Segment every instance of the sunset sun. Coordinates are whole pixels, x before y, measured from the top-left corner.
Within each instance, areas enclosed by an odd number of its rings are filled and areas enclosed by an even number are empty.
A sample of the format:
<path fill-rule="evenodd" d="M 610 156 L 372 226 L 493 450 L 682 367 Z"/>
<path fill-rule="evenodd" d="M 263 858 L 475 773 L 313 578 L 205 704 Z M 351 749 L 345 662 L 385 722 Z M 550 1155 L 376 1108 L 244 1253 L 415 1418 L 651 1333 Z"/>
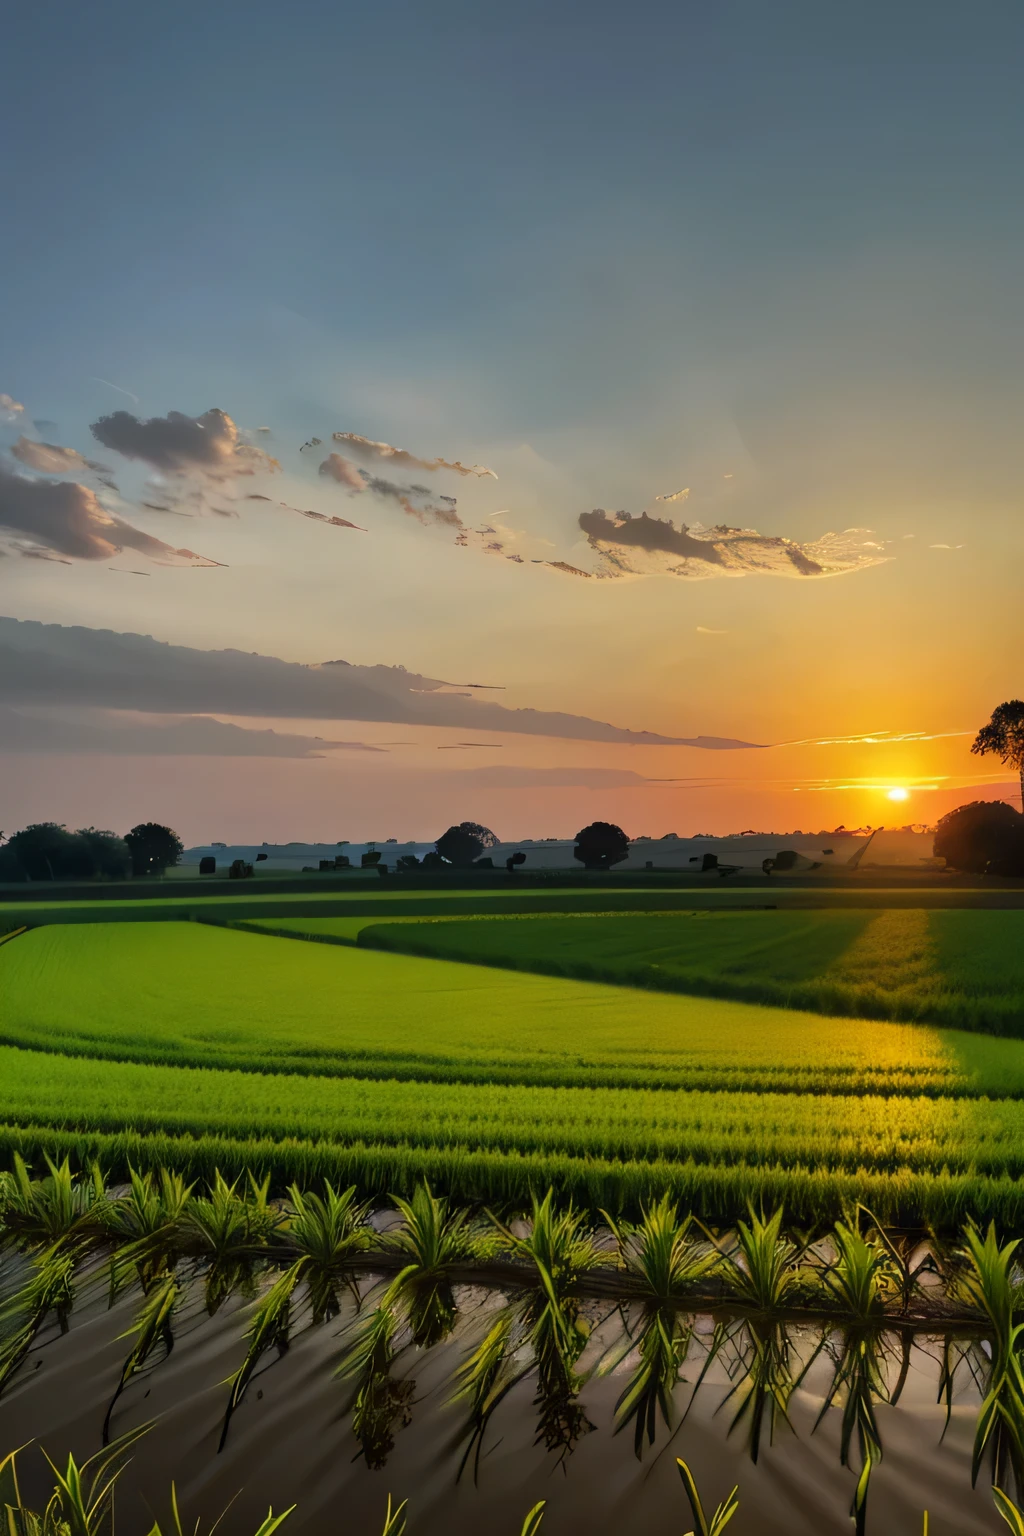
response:
<path fill-rule="evenodd" d="M 887 798 L 892 801 L 897 802 L 902 802 L 908 800 L 909 796 L 909 792 L 906 788 L 900 787 L 895 787 L 887 791 Z"/>

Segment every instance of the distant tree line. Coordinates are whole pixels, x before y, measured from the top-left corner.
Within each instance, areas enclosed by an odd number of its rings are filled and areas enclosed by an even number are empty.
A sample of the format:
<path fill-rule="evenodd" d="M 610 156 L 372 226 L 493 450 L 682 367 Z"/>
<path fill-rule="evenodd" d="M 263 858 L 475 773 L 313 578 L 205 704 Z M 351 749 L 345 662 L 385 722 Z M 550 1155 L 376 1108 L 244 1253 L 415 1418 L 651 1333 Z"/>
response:
<path fill-rule="evenodd" d="M 70 831 L 62 824 L 46 822 L 26 826 L 0 847 L 0 880 L 117 880 L 129 877 L 158 877 L 179 861 L 184 846 L 174 830 L 154 822 L 139 824 L 122 836 L 92 827 Z M 1004 801 L 979 801 L 960 806 L 942 818 L 935 831 L 934 854 L 958 871 L 1024 877 L 1024 816 Z M 397 870 L 494 868 L 490 852 L 500 841 L 493 831 L 477 822 L 465 821 L 449 827 L 422 860 L 411 854 L 397 860 Z M 971 745 L 973 754 L 993 754 L 1019 774 L 1024 809 L 1024 700 L 1010 700 L 999 705 Z M 598 820 L 581 829 L 574 840 L 573 857 L 589 871 L 606 871 L 628 858 L 631 840 L 618 825 Z M 504 860 L 509 875 L 527 860 L 520 850 Z"/>
<path fill-rule="evenodd" d="M 0 849 L 0 881 L 21 881 L 122 880 L 131 877 L 158 877 L 179 861 L 184 845 L 173 829 L 154 822 L 140 823 L 122 836 L 110 831 L 91 827 L 71 831 L 63 824 L 45 822 L 30 825 L 13 835 Z"/>

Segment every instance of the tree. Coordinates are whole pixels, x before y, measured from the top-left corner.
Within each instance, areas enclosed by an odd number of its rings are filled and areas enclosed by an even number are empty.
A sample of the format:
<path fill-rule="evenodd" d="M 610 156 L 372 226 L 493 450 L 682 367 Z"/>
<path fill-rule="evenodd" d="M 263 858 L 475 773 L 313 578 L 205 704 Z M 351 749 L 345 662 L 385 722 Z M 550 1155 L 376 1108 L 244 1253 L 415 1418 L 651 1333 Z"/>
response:
<path fill-rule="evenodd" d="M 148 822 L 133 827 L 125 836 L 124 840 L 130 850 L 133 874 L 137 877 L 143 876 L 162 876 L 166 869 L 178 863 L 184 846 L 177 834 L 169 828 L 153 822 Z"/>
<path fill-rule="evenodd" d="M 597 821 L 584 828 L 575 836 L 574 858 L 588 869 L 605 870 L 622 861 L 628 856 L 630 844 L 629 839 L 619 826 L 605 822 Z"/>
<path fill-rule="evenodd" d="M 5 852 L 16 859 L 23 876 L 31 880 L 81 879 L 90 877 L 95 869 L 89 849 L 80 835 L 68 831 L 63 824 L 46 822 L 30 825 L 17 833 L 10 839 Z"/>
<path fill-rule="evenodd" d="M 91 866 L 91 873 L 94 877 L 102 879 L 119 880 L 128 878 L 132 870 L 132 856 L 126 841 L 114 833 L 90 827 L 78 830 L 75 836 L 83 841 Z"/>
<path fill-rule="evenodd" d="M 1013 699 L 1000 704 L 993 712 L 989 723 L 980 730 L 971 748 L 972 753 L 983 756 L 992 753 L 997 754 L 1004 766 L 1011 767 L 1018 772 L 1020 782 L 1022 811 L 1024 811 L 1024 701 Z"/>
<path fill-rule="evenodd" d="M 934 841 L 934 855 L 944 858 L 949 867 L 971 873 L 1024 874 L 1024 817 L 1004 801 L 977 801 L 960 806 L 943 817 L 937 825 Z"/>
<path fill-rule="evenodd" d="M 448 863 L 458 868 L 469 868 L 488 849 L 497 846 L 498 838 L 491 830 L 479 824 L 467 821 L 449 828 L 436 842 L 435 847 L 438 854 Z"/>

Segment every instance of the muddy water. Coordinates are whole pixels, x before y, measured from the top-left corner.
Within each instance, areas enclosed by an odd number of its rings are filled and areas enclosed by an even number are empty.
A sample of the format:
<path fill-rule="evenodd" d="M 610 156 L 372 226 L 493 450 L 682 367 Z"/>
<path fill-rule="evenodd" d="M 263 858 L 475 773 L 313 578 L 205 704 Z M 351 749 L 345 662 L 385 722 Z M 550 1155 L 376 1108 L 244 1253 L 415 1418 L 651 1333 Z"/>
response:
<path fill-rule="evenodd" d="M 484 1531 L 517 1536 L 524 1513 L 541 1498 L 547 1501 L 543 1535 L 689 1531 L 692 1523 L 674 1462 L 682 1455 L 693 1468 L 707 1506 L 739 1484 L 741 1509 L 729 1529 L 738 1536 L 823 1536 L 849 1532 L 855 1472 L 840 1466 L 840 1407 L 831 1407 L 815 1430 L 832 1369 L 825 1355 L 817 1357 L 792 1397 L 789 1419 L 769 1438 L 767 1424 L 756 1466 L 743 1427 L 728 1433 L 739 1397 L 722 1402 L 743 1376 L 736 1350 L 716 1356 L 697 1392 L 692 1389 L 706 1361 L 712 1320 L 700 1317 L 677 1400 L 686 1417 L 671 1433 L 660 1422 L 656 1442 L 636 1460 L 632 1427 L 614 1435 L 614 1406 L 630 1371 L 629 1356 L 607 1374 L 592 1374 L 579 1399 L 592 1426 L 563 1457 L 537 1444 L 536 1382 L 526 1378 L 499 1406 L 488 1427 L 475 1483 L 471 1469 L 457 1482 L 466 1412 L 450 1402 L 452 1374 L 496 1304 L 492 1295 L 460 1291 L 460 1323 L 451 1339 L 425 1352 L 410 1346 L 396 1360 L 393 1376 L 406 1386 L 408 1424 L 395 1423 L 393 1448 L 381 1468 L 368 1467 L 347 1413 L 353 1388 L 333 1375 L 348 1317 L 299 1332 L 286 1356 L 268 1356 L 231 1423 L 226 1449 L 218 1455 L 228 1376 L 241 1360 L 245 1308 L 233 1302 L 211 1319 L 195 1304 L 182 1313 L 172 1354 L 130 1384 L 114 1412 L 114 1434 L 154 1418 L 122 1482 L 120 1530 L 149 1529 L 140 1523 L 165 1510 L 173 1477 L 186 1521 L 214 1517 L 238 1494 L 221 1529 L 225 1536 L 248 1536 L 267 1510 L 298 1504 L 285 1529 L 296 1536 L 378 1536 L 388 1495 L 410 1501 L 409 1536 L 476 1536 Z M 884 1454 L 870 1486 L 868 1531 L 883 1536 L 919 1536 L 922 1509 L 930 1510 L 932 1536 L 964 1536 L 1005 1531 L 985 1486 L 970 1488 L 970 1453 L 979 1396 L 968 1370 L 962 1372 L 945 1436 L 945 1407 L 936 1405 L 941 1339 L 918 1337 L 898 1404 L 876 1409 Z M 97 1303 L 81 1308 L 68 1335 L 43 1338 L 0 1400 L 0 1452 L 35 1437 L 58 1459 L 72 1451 L 81 1459 L 99 1448 L 103 1416 L 119 1378 L 131 1310 Z M 580 1366 L 592 1367 L 621 1337 L 619 1320 L 604 1309 Z M 43 1492 L 41 1457 L 28 1451 L 22 1459 L 23 1492 L 37 1498 Z M 809 1327 L 790 1330 L 794 1355 L 806 1362 L 820 1337 Z M 899 1344 L 893 1340 L 890 1387 L 899 1372 Z"/>

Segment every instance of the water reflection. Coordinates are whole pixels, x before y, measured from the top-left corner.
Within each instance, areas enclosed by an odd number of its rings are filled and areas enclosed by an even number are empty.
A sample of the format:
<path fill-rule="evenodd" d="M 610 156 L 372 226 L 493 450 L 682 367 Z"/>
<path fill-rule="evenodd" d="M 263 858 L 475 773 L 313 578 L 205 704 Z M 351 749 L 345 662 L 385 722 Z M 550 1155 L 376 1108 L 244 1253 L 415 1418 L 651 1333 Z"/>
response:
<path fill-rule="evenodd" d="M 293 1316 L 292 1345 L 284 1356 L 269 1349 L 231 1431 L 226 1454 L 245 1458 L 264 1410 L 254 1399 L 273 1398 L 277 1413 L 301 1418 L 345 1466 L 354 1457 L 378 1490 L 415 1493 L 402 1471 L 432 1443 L 438 1481 L 462 1475 L 493 1498 L 496 1468 L 514 1460 L 534 1477 L 586 1468 L 575 1489 L 617 1466 L 617 1479 L 627 1478 L 622 1455 L 637 1468 L 639 1483 L 700 1445 L 730 1446 L 721 1481 L 740 1484 L 743 1529 L 781 1529 L 753 1515 L 754 1490 L 776 1500 L 795 1467 L 818 1465 L 823 1499 L 851 1509 L 860 1530 L 902 1532 L 882 1519 L 892 1499 L 892 1477 L 878 1476 L 887 1454 L 901 1467 L 932 1469 L 904 1495 L 918 1512 L 932 1498 L 943 1409 L 957 1426 L 940 1473 L 969 1500 L 970 1460 L 964 1435 L 982 1403 L 993 1428 L 983 1440 L 983 1467 L 1012 1492 L 1016 1450 L 1006 1403 L 1005 1365 L 990 1336 L 929 1332 L 897 1319 L 843 1325 L 752 1313 L 693 1313 L 648 1301 L 591 1298 L 525 1281 L 518 1287 L 391 1278 L 363 1279 L 358 1301 L 346 1294 L 338 1318 L 318 1325 L 305 1303 Z M 224 1413 L 226 1364 L 236 1364 L 245 1350 L 244 1309 L 209 1317 L 198 1294 L 194 1331 L 187 1321 L 170 1360 L 160 1351 L 128 1378 L 116 1402 L 115 1435 L 151 1416 L 150 1386 L 189 1369 L 181 1354 L 218 1359 L 198 1389 L 215 1413 Z M 938 1405 L 934 1435 L 914 1449 L 897 1417 L 904 1396 L 910 1399 L 904 1426 L 919 1424 L 925 1397 Z M 61 1358 L 75 1353 L 76 1324 L 66 1342 L 44 1345 L 40 1352 L 59 1380 Z M 796 1456 L 797 1442 L 819 1437 L 836 1475 L 820 1478 L 821 1454 Z M 959 1531 L 989 1528 L 972 1505 Z M 169 1414 L 180 1385 L 163 1397 Z M 104 1409 L 111 1390 L 99 1376 Z M 711 1478 L 714 1499 L 726 1490 Z M 339 1378 L 331 1385 L 329 1354 Z M 770 1467 L 768 1484 L 755 1470 Z M 33 1431 L 53 1438 L 45 1423 Z M 77 1374 L 65 1387 L 80 1391 Z M 112 1338 L 124 1327 L 112 1318 Z"/>

